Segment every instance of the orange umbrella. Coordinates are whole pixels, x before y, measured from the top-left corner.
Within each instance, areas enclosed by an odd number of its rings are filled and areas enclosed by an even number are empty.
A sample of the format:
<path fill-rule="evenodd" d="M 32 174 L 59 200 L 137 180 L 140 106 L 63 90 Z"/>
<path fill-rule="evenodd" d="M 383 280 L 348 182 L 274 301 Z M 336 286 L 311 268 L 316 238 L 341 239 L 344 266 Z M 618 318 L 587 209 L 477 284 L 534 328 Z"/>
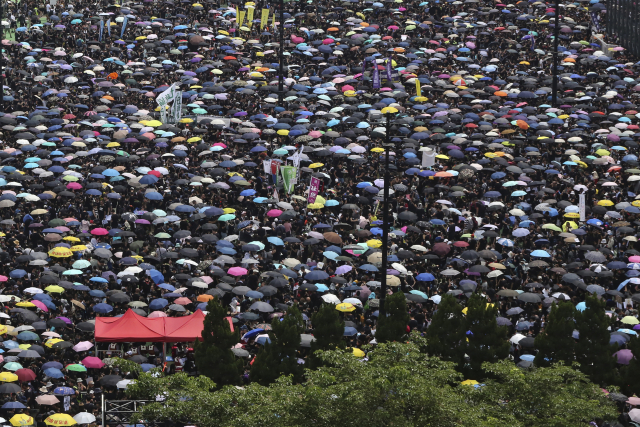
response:
<path fill-rule="evenodd" d="M 526 130 L 530 127 L 529 126 L 525 121 L 521 120 L 517 120 L 516 123 L 516 125 L 521 129 Z"/>
<path fill-rule="evenodd" d="M 338 31 L 340 30 L 336 27 L 331 27 L 326 30 L 332 32 Z"/>
<path fill-rule="evenodd" d="M 202 294 L 197 297 L 197 301 L 202 302 L 208 302 L 208 301 L 213 299 L 214 298 L 212 295 L 206 294 Z"/>
<path fill-rule="evenodd" d="M 452 177 L 453 175 L 451 173 L 442 171 L 443 172 L 438 172 L 434 175 L 437 177 Z"/>
<path fill-rule="evenodd" d="M 503 97 L 509 96 L 508 95 L 506 92 L 502 91 L 495 91 L 493 95 Z"/>
<path fill-rule="evenodd" d="M 117 73 L 113 72 L 111 73 L 106 77 L 109 79 L 113 80 L 118 78 L 119 77 Z"/>

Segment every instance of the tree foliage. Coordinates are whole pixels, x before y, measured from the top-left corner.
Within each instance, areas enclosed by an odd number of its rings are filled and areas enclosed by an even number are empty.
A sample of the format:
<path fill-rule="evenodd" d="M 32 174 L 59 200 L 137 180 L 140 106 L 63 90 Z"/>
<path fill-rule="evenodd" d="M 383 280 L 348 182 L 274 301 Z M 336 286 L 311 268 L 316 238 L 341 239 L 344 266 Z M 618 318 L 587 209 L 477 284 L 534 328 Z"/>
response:
<path fill-rule="evenodd" d="M 287 376 L 291 375 L 294 381 L 298 382 L 302 380 L 303 368 L 298 362 L 298 350 L 301 340 L 301 335 L 304 331 L 304 323 L 300 309 L 295 305 L 289 308 L 281 320 L 272 323 L 272 329 L 269 333 L 270 342 L 265 343 L 258 353 L 253 363 L 250 374 L 251 380 L 263 385 L 268 385 L 275 382 L 281 376 Z"/>
<path fill-rule="evenodd" d="M 627 366 L 621 366 L 620 371 L 620 386 L 622 393 L 628 396 L 634 396 L 632 395 L 640 396 L 640 338 L 636 337 L 632 337 L 630 341 L 627 344 L 627 349 L 631 351 L 635 357 L 633 357 Z"/>
<path fill-rule="evenodd" d="M 313 368 L 318 367 L 321 363 L 321 359 L 314 354 L 318 350 L 332 350 L 345 348 L 345 343 L 343 339 L 345 325 L 334 305 L 330 304 L 323 304 L 319 309 L 312 317 L 313 335 L 315 339 L 311 344 L 311 350 L 312 354 L 309 360 L 309 367 Z"/>
<path fill-rule="evenodd" d="M 562 362 L 570 367 L 575 358 L 575 341 L 572 335 L 576 325 L 574 320 L 576 311 L 574 305 L 570 302 L 561 302 L 557 304 L 553 304 L 544 326 L 544 332 L 535 337 L 535 347 L 538 351 L 534 363 L 538 366 L 549 366 L 558 362 Z"/>
<path fill-rule="evenodd" d="M 469 358 L 469 363 L 465 370 L 468 378 L 480 379 L 484 376 L 482 366 L 486 362 L 496 362 L 507 357 L 509 353 L 510 345 L 507 338 L 507 327 L 497 325 L 497 306 L 493 304 L 489 304 L 486 299 L 478 294 L 473 294 L 468 301 L 466 317 L 467 343 L 465 351 Z"/>
<path fill-rule="evenodd" d="M 240 384 L 243 366 L 242 360 L 236 358 L 231 349 L 239 342 L 239 335 L 238 331 L 232 331 L 227 317 L 227 312 L 217 299 L 211 299 L 207 305 L 207 314 L 204 321 L 204 328 L 202 332 L 203 342 L 195 341 L 195 360 L 199 373 L 210 378 L 219 386 Z"/>
<path fill-rule="evenodd" d="M 445 294 L 442 298 L 438 307 L 426 332 L 427 340 L 427 351 L 430 355 L 439 357 L 446 361 L 454 362 L 458 366 L 462 366 L 464 360 L 464 356 L 466 337 L 465 320 L 462 311 L 463 309 L 453 295 Z"/>
<path fill-rule="evenodd" d="M 377 342 L 382 343 L 386 342 L 401 341 L 407 336 L 407 326 L 410 319 L 406 303 L 406 298 L 402 292 L 397 292 L 385 298 L 385 309 L 386 315 L 379 318 L 375 336 Z"/>
<path fill-rule="evenodd" d="M 380 344 L 368 353 L 369 358 L 366 362 L 342 350 L 318 351 L 324 365 L 315 370 L 305 370 L 305 383 L 295 383 L 290 376 L 282 376 L 267 387 L 254 383 L 244 388 L 228 386 L 218 390 L 208 377 L 190 377 L 181 373 L 165 377 L 141 374 L 139 380 L 129 385 L 127 392 L 131 398 L 153 400 L 142 408 L 136 421 L 171 421 L 179 425 L 197 425 L 201 427 L 271 427 L 312 425 L 317 427 L 412 426 L 450 427 L 454 426 L 499 427 L 587 426 L 594 418 L 610 419 L 615 416 L 613 404 L 581 373 L 562 366 L 523 371 L 506 362 L 486 363 L 483 367 L 494 379 L 477 388 L 460 384 L 463 378 L 452 364 L 420 352 L 426 345 L 420 336 L 412 336 L 410 342 Z"/>
<path fill-rule="evenodd" d="M 616 384 L 618 380 L 616 368 L 616 359 L 612 357 L 613 352 L 617 350 L 617 345 L 610 345 L 610 333 L 608 329 L 611 319 L 605 314 L 605 303 L 594 295 L 586 297 L 586 308 L 582 311 L 576 311 L 576 327 L 579 332 L 579 338 L 575 346 L 576 361 L 580 363 L 580 370 L 587 375 L 595 383 L 605 387 Z"/>

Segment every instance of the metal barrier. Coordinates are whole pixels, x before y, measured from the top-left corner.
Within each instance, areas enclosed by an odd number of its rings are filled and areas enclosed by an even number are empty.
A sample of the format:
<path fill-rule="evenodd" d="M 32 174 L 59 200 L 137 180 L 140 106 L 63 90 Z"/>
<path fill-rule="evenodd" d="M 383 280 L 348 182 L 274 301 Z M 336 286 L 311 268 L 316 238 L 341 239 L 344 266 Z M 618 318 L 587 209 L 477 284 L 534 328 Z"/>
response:
<path fill-rule="evenodd" d="M 606 16 L 607 30 L 608 35 L 617 43 L 618 43 L 634 55 L 640 55 L 640 5 L 634 0 L 608 0 Z"/>
<path fill-rule="evenodd" d="M 139 411 L 141 407 L 153 401 L 139 400 L 105 400 L 103 394 L 102 399 L 102 427 L 123 425 L 122 426 L 129 425 L 133 415 Z M 157 425 L 154 423 L 150 424 L 146 423 L 141 423 L 145 425 Z"/>

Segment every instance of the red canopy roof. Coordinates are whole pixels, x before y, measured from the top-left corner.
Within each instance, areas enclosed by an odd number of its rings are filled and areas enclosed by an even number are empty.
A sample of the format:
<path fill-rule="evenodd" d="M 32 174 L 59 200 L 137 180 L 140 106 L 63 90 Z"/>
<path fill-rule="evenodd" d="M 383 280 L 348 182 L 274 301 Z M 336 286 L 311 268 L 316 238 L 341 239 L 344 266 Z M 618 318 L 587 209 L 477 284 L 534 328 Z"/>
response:
<path fill-rule="evenodd" d="M 95 327 L 95 338 L 97 342 L 190 342 L 201 338 L 205 316 L 203 312 L 198 310 L 192 315 L 180 317 L 146 318 L 135 314 L 130 308 L 121 318 L 105 317 L 97 317 Z M 232 319 L 228 318 L 231 330 L 233 331 Z"/>

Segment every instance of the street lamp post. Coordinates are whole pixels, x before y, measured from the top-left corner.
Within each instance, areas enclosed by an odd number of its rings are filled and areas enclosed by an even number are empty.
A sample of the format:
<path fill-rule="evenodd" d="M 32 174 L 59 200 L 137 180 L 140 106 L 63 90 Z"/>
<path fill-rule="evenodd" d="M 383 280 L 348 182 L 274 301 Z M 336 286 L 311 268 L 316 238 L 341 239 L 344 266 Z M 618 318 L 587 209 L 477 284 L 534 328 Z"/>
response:
<path fill-rule="evenodd" d="M 284 57 L 284 0 L 279 0 L 280 14 L 280 24 L 279 28 L 280 36 L 279 64 L 279 71 L 278 94 L 278 103 L 280 107 L 284 107 L 283 102 L 284 96 L 284 63 L 283 65 Z"/>
<path fill-rule="evenodd" d="M 555 0 L 555 22 L 554 33 L 553 56 L 553 69 L 552 92 L 552 104 L 555 108 L 558 104 L 557 100 L 558 82 L 558 50 L 560 22 L 559 20 L 560 10 L 560 0 Z"/>
<path fill-rule="evenodd" d="M 390 117 L 399 111 L 395 108 L 391 107 L 384 107 L 381 112 L 386 116 L 385 139 L 384 147 L 385 149 L 384 180 L 383 195 L 383 221 L 382 228 L 383 232 L 382 237 L 382 255 L 381 278 L 379 318 L 385 316 L 385 304 L 387 289 L 387 277 L 388 253 L 388 242 L 389 226 L 388 209 L 389 189 L 390 185 L 389 166 L 390 150 L 391 146 L 390 141 Z"/>

